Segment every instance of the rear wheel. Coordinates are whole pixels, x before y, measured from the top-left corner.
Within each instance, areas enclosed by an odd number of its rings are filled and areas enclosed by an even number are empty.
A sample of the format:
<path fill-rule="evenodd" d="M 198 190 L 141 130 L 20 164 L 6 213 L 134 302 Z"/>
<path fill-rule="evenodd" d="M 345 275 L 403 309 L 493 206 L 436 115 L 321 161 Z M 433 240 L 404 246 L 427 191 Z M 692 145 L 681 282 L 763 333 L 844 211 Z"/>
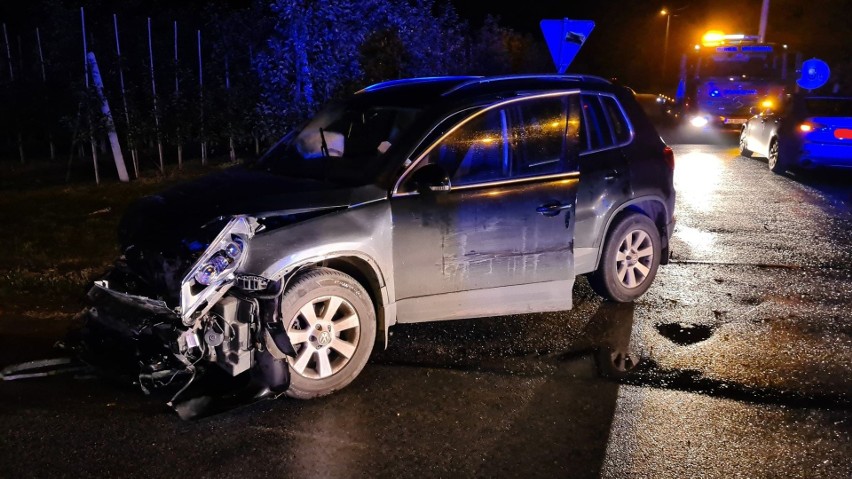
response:
<path fill-rule="evenodd" d="M 774 139 L 770 144 L 768 152 L 767 159 L 768 166 L 771 171 L 775 173 L 783 173 L 786 169 L 783 165 L 780 156 L 779 144 L 778 141 Z"/>
<path fill-rule="evenodd" d="M 304 274 L 298 277 L 281 299 L 281 312 L 287 333 L 296 352 L 295 358 L 288 358 L 291 371 L 290 386 L 286 393 L 290 397 L 308 399 L 327 395 L 348 385 L 361 371 L 369 358 L 375 341 L 376 325 L 374 307 L 367 292 L 354 278 L 336 270 L 321 268 Z"/>
<path fill-rule="evenodd" d="M 740 155 L 746 158 L 752 158 L 753 152 L 747 148 L 747 136 L 746 127 L 743 127 L 740 134 L 739 143 L 739 151 Z"/>
<path fill-rule="evenodd" d="M 641 296 L 650 286 L 657 272 L 661 255 L 661 241 L 659 232 L 655 224 L 646 216 L 634 213 L 620 218 L 610 229 L 605 242 L 599 267 L 589 278 L 591 285 L 596 292 L 605 298 L 618 302 L 631 302 Z"/>

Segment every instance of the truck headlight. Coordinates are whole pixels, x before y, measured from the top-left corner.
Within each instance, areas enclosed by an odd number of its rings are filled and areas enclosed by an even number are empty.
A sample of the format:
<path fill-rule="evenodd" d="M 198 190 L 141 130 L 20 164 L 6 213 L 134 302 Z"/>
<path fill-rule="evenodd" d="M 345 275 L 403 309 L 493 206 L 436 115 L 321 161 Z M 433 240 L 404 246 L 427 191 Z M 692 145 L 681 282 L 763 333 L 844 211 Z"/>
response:
<path fill-rule="evenodd" d="M 705 126 L 709 123 L 709 120 L 704 116 L 695 116 L 690 120 L 690 124 L 695 127 L 697 128 L 701 128 Z"/>

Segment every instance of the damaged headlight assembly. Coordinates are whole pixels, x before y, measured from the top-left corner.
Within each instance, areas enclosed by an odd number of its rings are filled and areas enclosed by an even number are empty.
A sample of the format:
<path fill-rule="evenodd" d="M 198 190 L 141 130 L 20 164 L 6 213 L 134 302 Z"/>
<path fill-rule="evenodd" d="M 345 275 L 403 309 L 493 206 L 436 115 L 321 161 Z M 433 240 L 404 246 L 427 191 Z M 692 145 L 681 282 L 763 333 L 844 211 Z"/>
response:
<path fill-rule="evenodd" d="M 233 216 L 187 270 L 181 281 L 178 305 L 169 305 L 163 300 L 130 294 L 111 288 L 107 280 L 97 281 L 87 296 L 91 305 L 85 312 L 86 323 L 81 334 L 82 343 L 79 350 L 84 361 L 99 365 L 137 383 L 145 393 L 178 389 L 167 403 L 185 419 L 208 414 L 234 401 L 242 402 L 281 392 L 290 384 L 285 356 L 296 354 L 279 320 L 281 282 L 254 275 L 244 275 L 241 270 L 248 259 L 251 238 L 264 227 L 252 216 Z"/>
<path fill-rule="evenodd" d="M 199 258 L 183 279 L 181 284 L 180 305 L 179 313 L 185 326 L 191 326 L 196 319 L 206 313 L 227 291 L 235 279 L 235 273 L 242 265 L 247 255 L 248 242 L 253 236 L 259 224 L 254 218 L 243 216 L 233 217 Z"/>

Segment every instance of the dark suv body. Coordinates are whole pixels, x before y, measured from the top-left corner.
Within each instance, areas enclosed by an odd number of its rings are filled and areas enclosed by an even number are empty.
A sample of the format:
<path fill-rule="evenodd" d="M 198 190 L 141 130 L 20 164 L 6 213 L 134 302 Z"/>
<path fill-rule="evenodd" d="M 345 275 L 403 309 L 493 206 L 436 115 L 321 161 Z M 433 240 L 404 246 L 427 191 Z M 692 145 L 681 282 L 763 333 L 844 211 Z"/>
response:
<path fill-rule="evenodd" d="M 141 381 L 156 386 L 180 373 L 193 378 L 203 369 L 216 369 L 230 376 L 250 375 L 261 386 L 303 398 L 325 395 L 350 383 L 366 363 L 376 339 L 384 340 L 393 324 L 570 309 L 575 275 L 588 273 L 595 290 L 615 301 L 632 301 L 651 286 L 658 264 L 666 262 L 673 223 L 673 157 L 627 88 L 590 76 L 540 76 L 419 78 L 377 84 L 328 107 L 257 160 L 138 201 L 124 216 L 120 233 L 123 255 L 112 272 L 91 289 L 87 341 L 93 350 L 111 345 L 115 334 L 152 347 L 136 348 L 143 364 Z"/>

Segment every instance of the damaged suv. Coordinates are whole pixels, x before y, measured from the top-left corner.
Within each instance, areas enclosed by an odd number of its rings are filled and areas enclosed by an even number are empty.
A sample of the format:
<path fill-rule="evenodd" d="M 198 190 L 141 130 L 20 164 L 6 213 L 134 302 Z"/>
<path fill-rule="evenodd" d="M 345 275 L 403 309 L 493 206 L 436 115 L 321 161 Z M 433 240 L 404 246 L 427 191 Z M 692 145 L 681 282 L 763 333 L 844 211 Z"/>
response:
<path fill-rule="evenodd" d="M 367 87 L 342 102 L 331 104 L 256 160 L 136 201 L 124 216 L 118 233 L 123 253 L 113 269 L 89 290 L 84 341 L 88 352 L 130 356 L 144 390 L 180 385 L 171 402 L 175 405 L 203 375 L 243 379 L 260 394 L 281 393 L 301 399 L 326 395 L 349 384 L 366 364 L 377 340 L 386 345 L 389 328 L 396 324 L 571 309 L 575 275 L 587 274 L 595 291 L 614 301 L 631 302 L 649 289 L 659 264 L 667 262 L 674 208 L 673 157 L 628 89 L 596 77 L 573 75 L 526 75 L 499 77 L 438 77 L 391 81 Z"/>

